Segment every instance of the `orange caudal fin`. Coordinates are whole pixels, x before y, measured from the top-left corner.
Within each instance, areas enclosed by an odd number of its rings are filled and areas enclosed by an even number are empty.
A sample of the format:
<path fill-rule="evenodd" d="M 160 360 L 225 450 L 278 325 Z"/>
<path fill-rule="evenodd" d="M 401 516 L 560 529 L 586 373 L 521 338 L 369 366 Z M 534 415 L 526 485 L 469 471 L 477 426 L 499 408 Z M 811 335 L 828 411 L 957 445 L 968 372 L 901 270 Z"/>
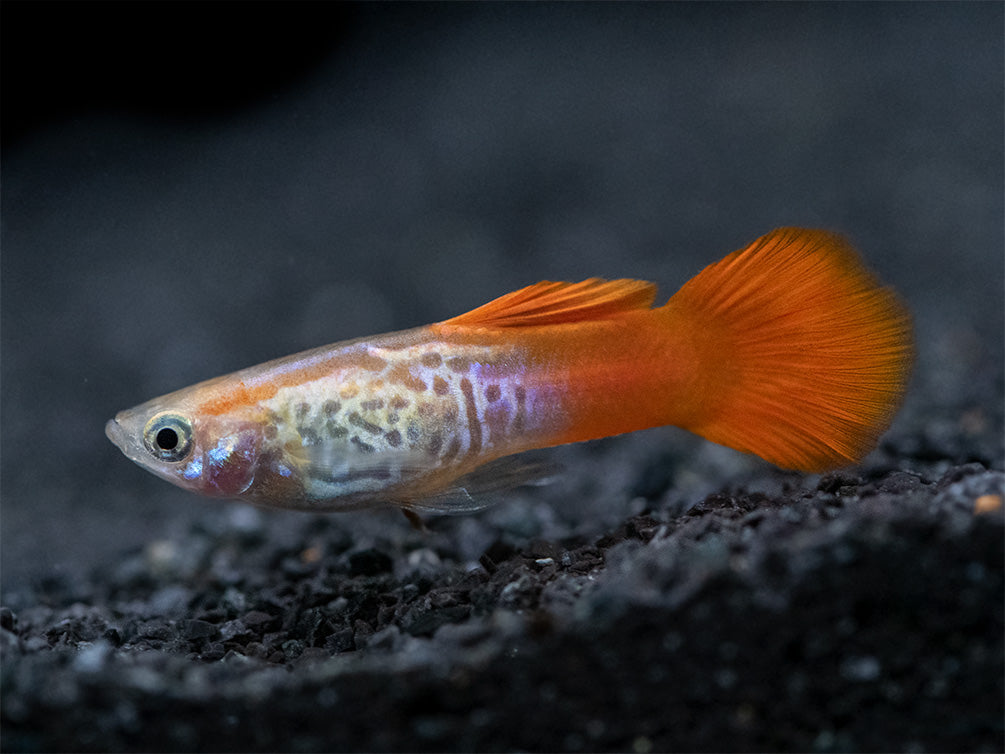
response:
<path fill-rule="evenodd" d="M 853 248 L 839 236 L 820 230 L 780 228 L 710 266 L 682 287 L 665 308 L 679 322 L 694 328 L 700 367 L 695 382 L 695 412 L 685 427 L 709 440 L 757 455 L 781 467 L 819 472 L 856 462 L 875 446 L 879 436 L 889 425 L 905 391 L 912 360 L 911 328 L 908 313 L 892 290 L 883 287 L 863 265 Z"/>

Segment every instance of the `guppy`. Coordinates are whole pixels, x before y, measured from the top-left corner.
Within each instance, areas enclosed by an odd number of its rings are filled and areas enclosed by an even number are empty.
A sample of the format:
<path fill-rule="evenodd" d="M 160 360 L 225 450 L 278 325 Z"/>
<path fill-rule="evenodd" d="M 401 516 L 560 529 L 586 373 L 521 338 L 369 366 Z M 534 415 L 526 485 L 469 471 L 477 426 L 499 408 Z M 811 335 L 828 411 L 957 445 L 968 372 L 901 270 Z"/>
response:
<path fill-rule="evenodd" d="M 392 504 L 406 510 L 463 511 L 481 507 L 480 491 L 522 480 L 520 474 L 496 461 L 524 451 L 666 425 L 679 426 L 714 442 L 757 455 L 781 467 L 817 472 L 856 462 L 875 445 L 902 400 L 913 356 L 910 317 L 894 293 L 878 283 L 843 238 L 821 230 L 779 228 L 700 272 L 663 306 L 653 308 L 655 285 L 632 279 L 536 283 L 454 318 L 428 326 L 321 347 L 203 382 L 124 411 L 107 423 L 106 434 L 133 462 L 191 492 L 283 508 L 331 511 Z"/>

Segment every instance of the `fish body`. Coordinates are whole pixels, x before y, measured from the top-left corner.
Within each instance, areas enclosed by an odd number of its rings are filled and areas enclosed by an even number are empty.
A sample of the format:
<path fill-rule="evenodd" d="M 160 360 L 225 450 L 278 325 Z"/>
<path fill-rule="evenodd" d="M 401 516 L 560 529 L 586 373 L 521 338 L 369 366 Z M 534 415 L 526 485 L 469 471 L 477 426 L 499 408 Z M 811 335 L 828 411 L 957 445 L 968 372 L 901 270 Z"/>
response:
<path fill-rule="evenodd" d="M 494 461 L 528 450 L 671 424 L 789 468 L 817 471 L 853 463 L 868 451 L 890 422 L 904 392 L 912 356 L 909 317 L 893 293 L 876 282 L 843 239 L 822 231 L 781 228 L 701 272 L 663 306 L 653 308 L 656 286 L 642 281 L 593 279 L 577 283 L 542 282 L 514 292 L 458 317 L 428 326 L 321 347 L 204 382 L 122 412 L 106 425 L 106 434 L 131 459 L 161 477 L 194 492 L 279 507 L 313 510 L 343 510 L 385 504 L 453 512 L 480 507 L 468 492 L 490 486 Z M 510 472 L 500 469 L 496 475 L 504 485 Z"/>

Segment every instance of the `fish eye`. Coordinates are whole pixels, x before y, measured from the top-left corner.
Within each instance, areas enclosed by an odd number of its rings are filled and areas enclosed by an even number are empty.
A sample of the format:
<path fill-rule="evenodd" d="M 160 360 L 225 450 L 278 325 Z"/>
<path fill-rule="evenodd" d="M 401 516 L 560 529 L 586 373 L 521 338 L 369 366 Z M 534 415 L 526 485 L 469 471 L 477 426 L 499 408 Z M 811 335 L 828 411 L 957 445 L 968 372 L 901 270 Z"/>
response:
<path fill-rule="evenodd" d="M 162 413 L 155 416 L 148 421 L 143 433 L 144 443 L 148 451 L 160 460 L 169 461 L 179 461 L 186 457 L 191 447 L 192 435 L 192 429 L 190 421 L 182 416 L 170 413 Z"/>

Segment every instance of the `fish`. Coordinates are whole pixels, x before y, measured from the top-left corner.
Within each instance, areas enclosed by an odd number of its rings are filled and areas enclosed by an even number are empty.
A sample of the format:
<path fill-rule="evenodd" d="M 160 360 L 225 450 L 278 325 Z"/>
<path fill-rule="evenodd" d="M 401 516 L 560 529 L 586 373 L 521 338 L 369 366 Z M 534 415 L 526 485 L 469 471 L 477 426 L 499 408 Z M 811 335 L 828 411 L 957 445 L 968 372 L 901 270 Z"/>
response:
<path fill-rule="evenodd" d="M 593 278 L 574 283 L 542 281 L 502 296 L 468 312 L 431 325 L 327 345 L 205 381 L 120 412 L 106 424 L 106 435 L 127 457 L 155 475 L 191 492 L 284 509 L 335 511 L 394 505 L 406 512 L 464 513 L 483 507 L 492 496 L 484 493 L 533 479 L 535 464 L 518 462 L 524 452 L 670 424 L 786 469 L 817 473 L 860 462 L 888 428 L 905 394 L 914 354 L 911 318 L 898 295 L 874 276 L 847 240 L 831 231 L 780 227 L 699 272 L 662 306 L 654 306 L 656 285 L 642 280 Z"/>

